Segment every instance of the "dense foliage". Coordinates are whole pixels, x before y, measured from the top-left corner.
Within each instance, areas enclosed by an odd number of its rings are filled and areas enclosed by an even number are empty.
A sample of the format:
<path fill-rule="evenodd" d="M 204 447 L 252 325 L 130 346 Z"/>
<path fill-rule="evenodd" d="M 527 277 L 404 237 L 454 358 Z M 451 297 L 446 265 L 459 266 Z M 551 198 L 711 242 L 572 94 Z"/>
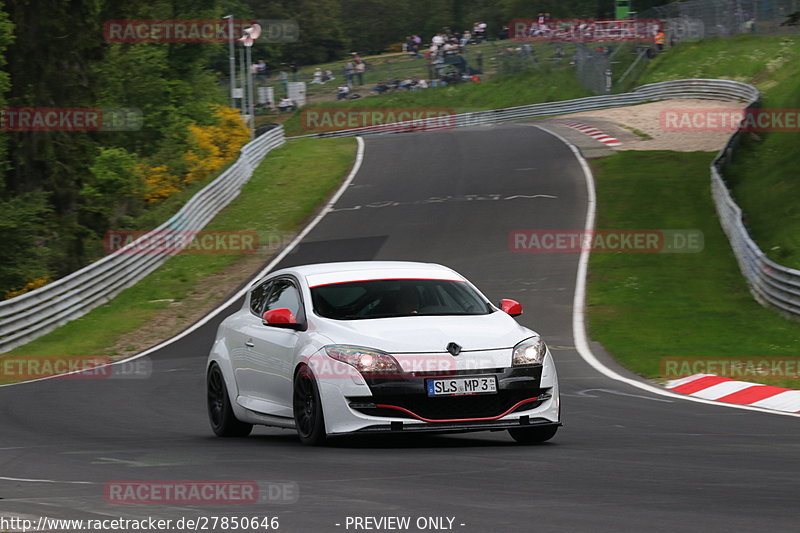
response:
<path fill-rule="evenodd" d="M 612 0 L 429 0 L 423 3 L 410 0 L 69 0 L 0 0 L 0 108 L 131 108 L 141 111 L 141 128 L 124 131 L 0 131 L 0 243 L 0 296 L 10 297 L 72 272 L 103 254 L 102 235 L 110 229 L 142 229 L 154 217 L 148 215 L 160 202 L 210 177 L 234 157 L 248 136 L 236 113 L 222 106 L 228 102 L 220 83 L 228 74 L 228 46 L 224 43 L 110 43 L 104 37 L 104 22 L 125 19 L 193 19 L 218 20 L 230 13 L 237 19 L 291 19 L 299 25 L 299 40 L 284 44 L 258 42 L 253 49 L 254 59 L 264 59 L 271 72 L 297 65 L 340 59 L 350 52 L 378 52 L 414 33 L 426 40 L 446 26 L 460 32 L 478 21 L 486 21 L 490 38 L 512 19 L 536 17 L 539 12 L 548 12 L 552 18 L 612 16 Z"/>

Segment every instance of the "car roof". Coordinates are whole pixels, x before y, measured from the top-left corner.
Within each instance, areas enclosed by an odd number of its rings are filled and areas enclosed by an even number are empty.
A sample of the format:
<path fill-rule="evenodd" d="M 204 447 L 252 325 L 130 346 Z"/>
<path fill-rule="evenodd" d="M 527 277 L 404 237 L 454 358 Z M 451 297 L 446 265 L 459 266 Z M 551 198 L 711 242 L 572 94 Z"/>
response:
<path fill-rule="evenodd" d="M 304 265 L 280 270 L 270 274 L 270 278 L 276 275 L 290 274 L 300 278 L 304 278 L 309 287 L 328 284 L 354 281 L 384 279 L 441 279 L 457 281 L 466 281 L 463 277 L 448 267 L 432 263 L 397 261 L 354 261 L 352 262 L 339 262 Z"/>

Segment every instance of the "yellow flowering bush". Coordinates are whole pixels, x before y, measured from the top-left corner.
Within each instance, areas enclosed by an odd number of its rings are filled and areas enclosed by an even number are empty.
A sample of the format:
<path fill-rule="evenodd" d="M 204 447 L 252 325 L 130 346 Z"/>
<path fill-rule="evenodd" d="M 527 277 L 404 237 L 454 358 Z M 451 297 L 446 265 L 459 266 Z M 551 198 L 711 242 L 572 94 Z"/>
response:
<path fill-rule="evenodd" d="M 34 279 L 27 282 L 24 286 L 9 290 L 4 295 L 5 299 L 10 299 L 41 287 L 49 283 L 51 280 L 50 276 L 45 275 Z"/>
<path fill-rule="evenodd" d="M 243 122 L 237 110 L 221 106 L 214 106 L 214 116 L 217 120 L 215 124 L 204 126 L 193 124 L 189 126 L 191 148 L 183 155 L 189 169 L 184 179 L 186 183 L 204 179 L 237 157 L 239 149 L 250 140 L 249 130 Z"/>
<path fill-rule="evenodd" d="M 161 165 L 153 167 L 149 167 L 146 165 L 140 165 L 137 170 L 141 174 L 144 185 L 144 192 L 143 197 L 147 203 L 151 203 L 163 200 L 180 190 L 180 178 L 171 174 L 167 165 Z"/>

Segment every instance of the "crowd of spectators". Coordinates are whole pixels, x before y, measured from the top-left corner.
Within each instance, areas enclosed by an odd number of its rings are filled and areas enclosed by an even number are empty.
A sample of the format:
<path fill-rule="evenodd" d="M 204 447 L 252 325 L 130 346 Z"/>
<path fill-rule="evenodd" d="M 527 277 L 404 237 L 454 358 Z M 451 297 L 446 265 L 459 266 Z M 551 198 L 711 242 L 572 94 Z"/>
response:
<path fill-rule="evenodd" d="M 486 22 L 478 21 L 462 32 L 455 32 L 447 28 L 434 35 L 428 44 L 424 44 L 422 38 L 417 34 L 407 36 L 401 50 L 415 58 L 424 58 L 429 68 L 428 79 L 412 76 L 401 78 L 394 77 L 382 80 L 369 88 L 369 94 L 379 95 L 398 90 L 415 91 L 465 81 L 479 81 L 478 75 L 482 70 L 482 55 L 477 53 L 477 68 L 468 67 L 464 58 L 460 56 L 466 46 L 483 42 L 488 38 Z M 355 88 L 364 86 L 364 78 L 369 66 L 355 51 L 342 67 L 341 78 L 337 77 L 331 69 L 318 67 L 313 71 L 309 83 L 313 85 L 321 85 L 340 79 L 337 89 L 337 100 L 360 98 Z M 292 64 L 286 69 L 281 70 L 276 79 L 282 84 L 284 94 L 288 94 L 288 83 L 290 79 L 297 80 L 297 67 Z M 250 68 L 256 77 L 268 80 L 269 73 L 264 60 L 259 60 Z M 280 111 L 290 111 L 296 107 L 296 103 L 284 98 L 278 106 Z M 505 25 L 499 35 L 500 38 L 508 38 L 509 28 Z M 286 71 L 291 70 L 291 76 Z"/>

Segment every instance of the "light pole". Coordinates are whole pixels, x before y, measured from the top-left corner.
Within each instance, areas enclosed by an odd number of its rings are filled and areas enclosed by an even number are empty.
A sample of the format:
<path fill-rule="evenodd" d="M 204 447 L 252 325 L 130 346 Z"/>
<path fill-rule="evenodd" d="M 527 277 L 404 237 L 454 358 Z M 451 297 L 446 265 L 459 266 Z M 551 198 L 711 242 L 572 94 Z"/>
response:
<path fill-rule="evenodd" d="M 245 89 L 246 85 L 247 67 L 245 63 L 245 52 L 244 47 L 241 47 L 239 55 L 240 66 L 241 104 L 241 112 L 243 120 L 246 120 L 247 110 L 247 95 Z"/>
<path fill-rule="evenodd" d="M 243 62 L 243 68 L 247 69 L 242 71 L 245 76 L 245 82 L 242 87 L 246 88 L 248 104 L 243 105 L 243 110 L 247 109 L 249 113 L 251 138 L 254 137 L 255 110 L 254 101 L 254 82 L 252 68 L 252 60 L 251 49 L 254 42 L 260 35 L 261 29 L 259 24 L 254 24 L 244 30 L 244 34 L 239 40 L 243 43 L 243 48 L 246 52 L 246 58 Z"/>
<path fill-rule="evenodd" d="M 230 91 L 230 107 L 235 109 L 235 94 L 236 84 L 235 61 L 234 41 L 233 32 L 233 15 L 228 15 L 223 18 L 228 20 L 228 30 L 229 52 Z"/>
<path fill-rule="evenodd" d="M 254 84 L 254 78 L 252 68 L 252 46 L 253 42 L 252 39 L 244 42 L 246 53 L 247 75 L 248 115 L 249 113 L 250 122 L 251 138 L 254 137 L 255 124 L 254 103 L 254 92 L 253 88 Z"/>

